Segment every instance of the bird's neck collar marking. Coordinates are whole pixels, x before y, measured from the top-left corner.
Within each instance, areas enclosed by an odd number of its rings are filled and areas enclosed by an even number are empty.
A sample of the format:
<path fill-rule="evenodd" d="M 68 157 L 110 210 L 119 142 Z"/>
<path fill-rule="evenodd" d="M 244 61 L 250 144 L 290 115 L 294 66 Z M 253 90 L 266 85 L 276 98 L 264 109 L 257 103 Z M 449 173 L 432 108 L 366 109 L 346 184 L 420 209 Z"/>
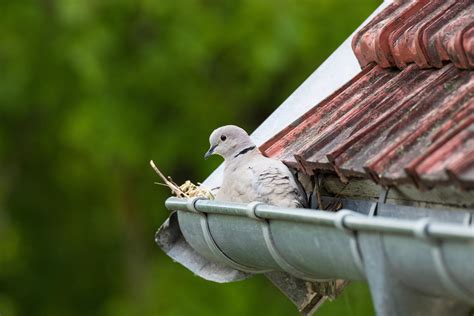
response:
<path fill-rule="evenodd" d="M 249 147 L 248 147 L 244 149 L 234 156 L 234 158 L 235 158 L 241 155 L 245 154 L 250 151 L 256 148 L 256 146 L 254 145 Z"/>

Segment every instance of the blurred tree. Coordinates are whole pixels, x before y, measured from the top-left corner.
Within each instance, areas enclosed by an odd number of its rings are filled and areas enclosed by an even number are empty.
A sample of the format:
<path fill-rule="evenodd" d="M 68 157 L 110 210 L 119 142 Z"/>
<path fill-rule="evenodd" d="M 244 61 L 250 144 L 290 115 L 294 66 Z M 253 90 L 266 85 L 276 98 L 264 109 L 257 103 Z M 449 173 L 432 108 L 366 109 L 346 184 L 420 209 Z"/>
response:
<path fill-rule="evenodd" d="M 217 159 L 204 162 L 201 158 L 207 147 L 207 135 L 217 126 L 230 123 L 241 125 L 251 131 L 289 95 L 381 2 L 374 0 L 315 0 L 311 1 L 269 0 L 214 1 L 204 0 L 163 1 L 89 0 L 48 0 L 32 1 L 2 0 L 0 7 L 0 267 L 0 312 L 3 316 L 18 315 L 164 315 L 263 314 L 282 315 L 295 312 L 292 306 L 270 285 L 259 278 L 235 284 L 217 285 L 199 279 L 163 255 L 153 242 L 154 231 L 166 216 L 162 202 L 170 192 L 152 184 L 157 180 L 147 163 L 150 158 L 179 182 L 189 179 L 201 181 L 220 163 Z M 323 313 L 371 311 L 366 288 L 359 286 L 344 294 L 344 307 L 336 302 L 324 307 Z"/>

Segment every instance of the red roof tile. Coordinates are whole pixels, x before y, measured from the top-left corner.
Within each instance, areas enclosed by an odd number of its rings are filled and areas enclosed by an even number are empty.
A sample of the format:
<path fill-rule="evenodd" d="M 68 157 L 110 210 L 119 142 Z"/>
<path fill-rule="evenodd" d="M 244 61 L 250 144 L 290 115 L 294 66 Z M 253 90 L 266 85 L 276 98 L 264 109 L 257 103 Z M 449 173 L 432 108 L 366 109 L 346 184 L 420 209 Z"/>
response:
<path fill-rule="evenodd" d="M 463 69 L 474 68 L 472 61 L 474 33 L 474 0 L 418 0 L 416 1 L 401 1 L 392 3 L 372 21 L 363 28 L 353 39 L 352 46 L 361 66 L 365 66 L 371 62 L 375 62 L 382 67 L 395 67 L 404 68 L 408 64 L 414 62 L 421 68 L 427 68 L 432 67 L 441 68 L 444 61 L 451 61 L 458 67 Z"/>
<path fill-rule="evenodd" d="M 281 159 L 287 164 L 311 174 L 322 171 L 335 171 L 344 181 L 351 177 L 366 177 L 384 185 L 395 185 L 412 182 L 421 187 L 453 183 L 465 189 L 474 188 L 474 71 L 465 69 L 472 69 L 474 57 L 474 1 L 417 1 L 393 3 L 377 16 L 353 38 L 353 50 L 364 68 L 356 77 L 260 147 L 264 154 Z"/>

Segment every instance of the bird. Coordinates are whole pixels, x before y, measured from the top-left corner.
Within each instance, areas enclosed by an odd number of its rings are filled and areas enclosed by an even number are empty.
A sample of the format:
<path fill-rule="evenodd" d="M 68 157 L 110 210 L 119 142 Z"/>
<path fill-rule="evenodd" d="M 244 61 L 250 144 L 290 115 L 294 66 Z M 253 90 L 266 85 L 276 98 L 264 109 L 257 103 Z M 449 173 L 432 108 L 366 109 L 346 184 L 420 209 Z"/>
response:
<path fill-rule="evenodd" d="M 212 155 L 219 155 L 224 158 L 224 165 L 223 180 L 219 190 L 215 196 L 216 200 L 246 203 L 255 201 L 281 207 L 296 208 L 302 208 L 308 206 L 305 192 L 288 167 L 279 160 L 264 156 L 244 129 L 234 125 L 227 125 L 215 129 L 209 137 L 210 147 L 204 156 L 205 160 Z"/>
<path fill-rule="evenodd" d="M 234 125 L 227 125 L 215 129 L 209 137 L 210 147 L 204 156 L 205 160 L 214 155 L 221 155 L 224 159 L 223 180 L 219 190 L 216 194 L 215 200 L 244 203 L 259 202 L 285 208 L 308 208 L 309 205 L 304 188 L 290 170 L 282 161 L 264 156 L 244 129 Z M 319 304 L 322 295 L 328 295 L 334 297 L 335 281 L 305 281 L 285 272 L 272 271 L 264 274 L 289 297 L 293 297 L 302 315 L 311 315 Z"/>

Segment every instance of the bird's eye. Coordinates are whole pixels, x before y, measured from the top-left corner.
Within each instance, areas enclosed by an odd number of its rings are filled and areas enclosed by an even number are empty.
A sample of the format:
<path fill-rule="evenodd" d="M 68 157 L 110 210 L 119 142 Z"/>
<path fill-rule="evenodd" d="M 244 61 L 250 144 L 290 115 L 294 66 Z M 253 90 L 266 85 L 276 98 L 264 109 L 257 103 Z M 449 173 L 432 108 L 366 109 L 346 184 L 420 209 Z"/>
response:
<path fill-rule="evenodd" d="M 228 138 L 224 135 L 221 135 L 220 139 L 222 140 L 220 141 L 224 141 Z"/>

